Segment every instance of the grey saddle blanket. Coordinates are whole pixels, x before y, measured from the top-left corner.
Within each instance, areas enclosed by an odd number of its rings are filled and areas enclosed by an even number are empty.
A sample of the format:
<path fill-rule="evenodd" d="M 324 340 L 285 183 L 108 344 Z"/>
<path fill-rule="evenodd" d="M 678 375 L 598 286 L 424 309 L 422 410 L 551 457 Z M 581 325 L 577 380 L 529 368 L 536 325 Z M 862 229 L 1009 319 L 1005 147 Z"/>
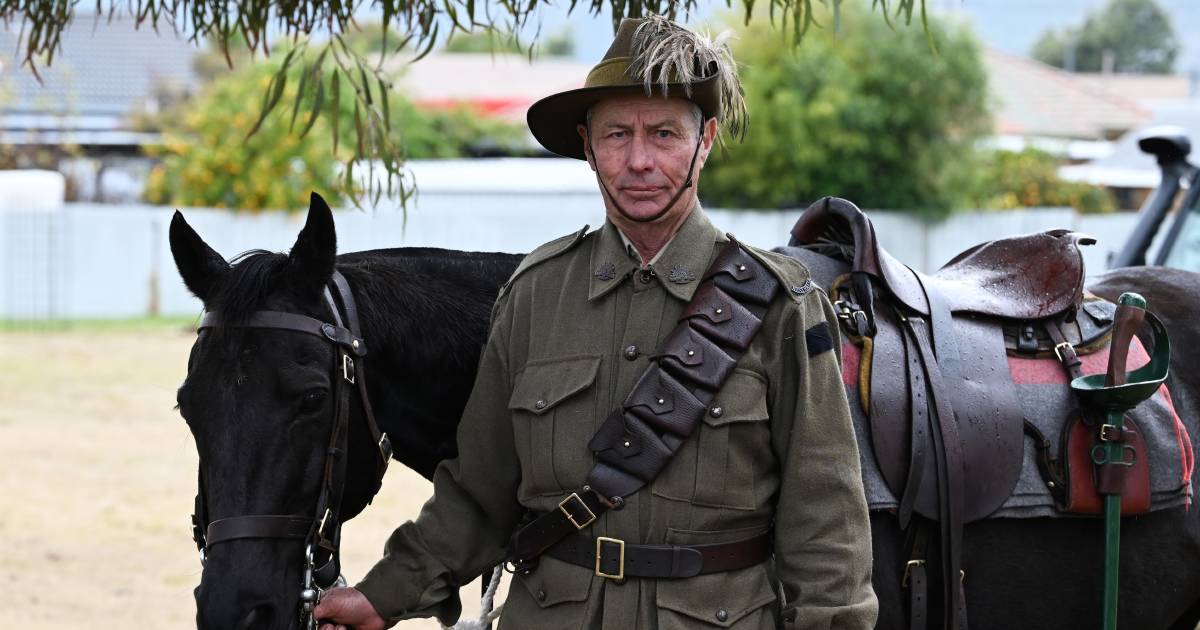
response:
<path fill-rule="evenodd" d="M 1156 510 L 1185 505 L 1189 501 L 1193 451 L 1190 436 L 1176 415 L 1165 386 L 1150 399 L 1142 403 L 1130 414 L 1142 430 L 1150 455 L 1151 510 Z M 1009 366 L 1026 419 L 1034 423 L 1054 445 L 1055 457 L 1059 456 L 1060 435 L 1067 415 L 1076 405 L 1065 372 L 1055 359 L 1040 360 L 1009 357 Z M 900 502 L 882 476 L 871 446 L 871 423 L 861 405 L 857 386 L 861 354 L 858 348 L 848 342 L 843 346 L 844 380 L 858 440 L 864 487 L 869 509 L 894 511 Z M 1022 469 L 1019 479 L 1011 495 L 990 517 L 1022 518 L 1068 516 L 1058 511 L 1035 462 L 1036 452 L 1032 438 L 1025 436 Z M 1108 352 L 1097 352 L 1081 357 L 1085 374 L 1103 373 Z M 1130 352 L 1131 365 L 1140 365 L 1148 359 L 1145 352 L 1136 341 Z"/>

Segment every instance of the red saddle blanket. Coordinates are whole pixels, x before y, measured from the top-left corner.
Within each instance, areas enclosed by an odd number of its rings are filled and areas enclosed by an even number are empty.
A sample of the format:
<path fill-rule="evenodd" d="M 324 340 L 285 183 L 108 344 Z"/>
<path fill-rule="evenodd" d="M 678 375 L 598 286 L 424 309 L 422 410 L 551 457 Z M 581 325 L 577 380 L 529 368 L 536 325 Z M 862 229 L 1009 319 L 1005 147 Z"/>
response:
<path fill-rule="evenodd" d="M 1190 501 L 1190 484 L 1194 461 L 1194 453 L 1190 435 L 1177 414 L 1165 384 L 1156 394 L 1129 413 L 1141 431 L 1149 461 L 1150 491 L 1150 511 L 1185 505 Z M 1055 358 L 1035 359 L 1009 356 L 1008 361 L 1009 373 L 1016 387 L 1023 413 L 1050 440 L 1057 456 L 1068 414 L 1078 406 L 1062 365 Z M 871 445 L 871 423 L 863 409 L 859 392 L 861 349 L 847 341 L 843 346 L 843 376 L 858 439 L 864 486 L 869 510 L 895 510 L 900 502 L 884 480 Z M 990 517 L 1022 518 L 1068 516 L 1058 508 L 1037 467 L 1033 439 L 1026 435 L 1021 473 L 1013 492 Z M 1108 352 L 1106 348 L 1080 357 L 1084 374 L 1103 374 L 1107 366 Z M 1130 367 L 1141 366 L 1149 358 L 1142 345 L 1135 339 L 1129 354 Z"/>

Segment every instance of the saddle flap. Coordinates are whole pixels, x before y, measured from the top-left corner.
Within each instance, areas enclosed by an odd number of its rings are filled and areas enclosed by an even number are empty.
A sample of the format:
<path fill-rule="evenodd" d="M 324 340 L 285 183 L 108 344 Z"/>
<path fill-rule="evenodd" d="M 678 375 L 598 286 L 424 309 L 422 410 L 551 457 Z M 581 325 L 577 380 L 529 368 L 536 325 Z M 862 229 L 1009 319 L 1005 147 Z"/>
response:
<path fill-rule="evenodd" d="M 660 358 L 660 365 L 672 374 L 686 381 L 700 385 L 710 390 L 717 390 L 737 363 L 717 345 L 696 331 L 689 325 L 676 327 L 663 343 Z"/>

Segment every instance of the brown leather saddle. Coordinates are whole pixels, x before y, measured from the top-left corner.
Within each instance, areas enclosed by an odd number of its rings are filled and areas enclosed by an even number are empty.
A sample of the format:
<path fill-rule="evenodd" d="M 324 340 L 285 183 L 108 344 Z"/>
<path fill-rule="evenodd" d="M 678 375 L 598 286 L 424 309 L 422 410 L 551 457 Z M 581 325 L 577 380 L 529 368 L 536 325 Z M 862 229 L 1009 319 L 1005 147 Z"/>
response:
<path fill-rule="evenodd" d="M 886 482 L 900 500 L 898 514 L 902 528 L 907 528 L 914 513 L 936 524 L 940 546 L 937 561 L 942 576 L 960 575 L 962 524 L 987 517 L 1009 497 L 1020 475 L 1023 455 L 1023 413 L 1008 369 L 1008 352 L 1035 356 L 1094 343 L 1105 333 L 1080 323 L 1075 316 L 1083 301 L 1084 264 L 1079 247 L 1095 240 L 1074 232 L 1059 230 L 982 243 L 964 251 L 932 275 L 913 271 L 879 246 L 872 223 L 855 205 L 841 198 L 824 198 L 807 209 L 795 224 L 789 245 L 808 248 L 849 263 L 852 269 L 829 289 L 846 332 L 862 345 L 861 401 L 870 418 L 874 454 Z M 965 612 L 958 580 L 942 580 L 945 627 L 965 627 Z M 917 551 L 905 568 L 905 579 L 918 570 L 924 578 L 924 557 Z"/>

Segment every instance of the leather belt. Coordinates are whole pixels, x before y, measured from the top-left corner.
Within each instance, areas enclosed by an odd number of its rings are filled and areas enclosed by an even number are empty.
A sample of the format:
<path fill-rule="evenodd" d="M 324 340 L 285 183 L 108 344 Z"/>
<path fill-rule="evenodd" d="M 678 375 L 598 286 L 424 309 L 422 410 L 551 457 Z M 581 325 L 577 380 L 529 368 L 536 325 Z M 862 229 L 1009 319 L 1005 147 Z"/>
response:
<path fill-rule="evenodd" d="M 597 576 L 618 580 L 631 577 L 648 578 L 686 578 L 698 575 L 748 568 L 766 561 L 771 555 L 771 530 L 748 539 L 724 543 L 692 545 L 656 545 L 630 544 L 618 539 L 577 535 L 566 537 L 548 550 L 546 554 L 554 558 L 593 570 Z"/>

